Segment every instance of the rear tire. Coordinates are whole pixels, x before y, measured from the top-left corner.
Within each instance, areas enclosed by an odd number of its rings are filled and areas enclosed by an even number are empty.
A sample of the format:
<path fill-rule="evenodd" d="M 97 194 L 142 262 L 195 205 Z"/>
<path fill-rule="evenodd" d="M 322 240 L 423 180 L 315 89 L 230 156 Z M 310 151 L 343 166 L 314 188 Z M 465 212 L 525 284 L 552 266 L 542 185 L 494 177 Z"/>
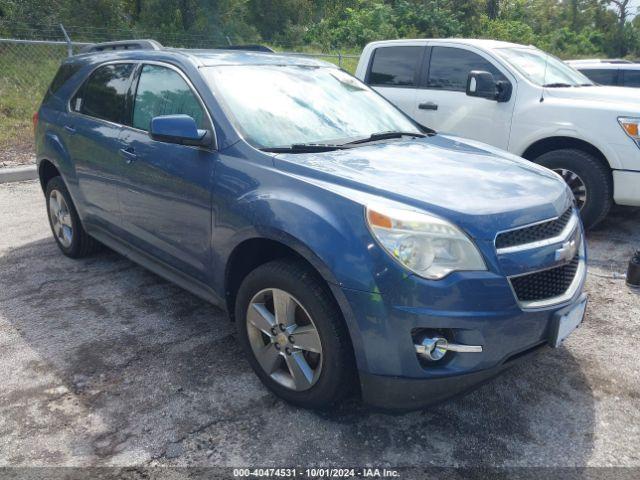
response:
<path fill-rule="evenodd" d="M 534 162 L 555 171 L 563 176 L 579 199 L 579 191 L 584 191 L 585 198 L 580 210 L 583 223 L 586 229 L 591 229 L 604 219 L 608 213 L 613 203 L 613 189 L 611 173 L 609 169 L 593 155 L 577 149 L 559 149 L 544 154 L 536 158 Z M 583 184 L 584 190 L 579 186 Z"/>
<path fill-rule="evenodd" d="M 47 212 L 50 226 L 55 240 L 63 254 L 71 258 L 82 258 L 98 250 L 101 246 L 97 241 L 87 234 L 83 227 L 66 185 L 59 175 L 50 179 L 46 185 L 45 192 Z"/>
<path fill-rule="evenodd" d="M 240 287 L 236 299 L 235 316 L 240 342 L 254 371 L 267 388 L 286 401 L 305 408 L 324 409 L 337 403 L 354 390 L 357 380 L 350 338 L 340 310 L 323 280 L 303 262 L 285 259 L 270 262 L 258 267 L 245 278 Z M 293 305 L 277 310 L 288 314 L 279 316 L 274 305 L 277 297 L 280 305 Z M 300 383 L 300 371 L 309 373 Z M 302 365 L 297 371 L 294 359 Z M 283 298 L 292 299 L 289 303 L 283 302 Z M 260 311 L 259 317 L 249 317 Z M 255 326 L 267 318 L 267 323 Z M 303 329 L 307 333 L 306 340 L 302 333 Z M 313 333 L 312 337 L 308 335 L 310 329 Z"/>

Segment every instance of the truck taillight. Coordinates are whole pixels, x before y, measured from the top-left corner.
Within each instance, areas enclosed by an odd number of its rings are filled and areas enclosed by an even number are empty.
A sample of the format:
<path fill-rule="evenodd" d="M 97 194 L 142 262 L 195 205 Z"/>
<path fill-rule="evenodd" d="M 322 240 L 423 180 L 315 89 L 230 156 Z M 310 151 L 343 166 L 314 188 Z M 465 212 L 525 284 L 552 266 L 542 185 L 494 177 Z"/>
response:
<path fill-rule="evenodd" d="M 35 131 L 36 128 L 38 123 L 39 117 L 39 113 L 36 111 L 33 115 L 32 119 L 33 123 L 33 127 Z"/>

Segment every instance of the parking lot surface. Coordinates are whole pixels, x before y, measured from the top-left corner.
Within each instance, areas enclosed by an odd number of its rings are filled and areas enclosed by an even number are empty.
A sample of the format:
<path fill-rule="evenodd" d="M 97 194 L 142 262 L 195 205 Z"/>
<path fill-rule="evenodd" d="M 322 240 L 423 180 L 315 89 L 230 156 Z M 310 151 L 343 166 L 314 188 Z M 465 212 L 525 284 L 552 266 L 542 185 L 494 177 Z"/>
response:
<path fill-rule="evenodd" d="M 588 236 L 590 268 L 587 284 L 590 301 L 585 322 L 560 349 L 550 350 L 511 370 L 467 396 L 424 411 L 394 416 L 371 411 L 354 399 L 332 411 L 321 413 L 297 409 L 275 398 L 259 382 L 242 355 L 231 324 L 224 313 L 109 250 L 78 262 L 62 256 L 51 237 L 38 183 L 0 185 L 0 466 L 377 466 L 640 466 L 640 295 L 629 289 L 614 273 L 623 272 L 634 248 L 640 248 L 640 209 L 616 209 L 599 229 Z"/>

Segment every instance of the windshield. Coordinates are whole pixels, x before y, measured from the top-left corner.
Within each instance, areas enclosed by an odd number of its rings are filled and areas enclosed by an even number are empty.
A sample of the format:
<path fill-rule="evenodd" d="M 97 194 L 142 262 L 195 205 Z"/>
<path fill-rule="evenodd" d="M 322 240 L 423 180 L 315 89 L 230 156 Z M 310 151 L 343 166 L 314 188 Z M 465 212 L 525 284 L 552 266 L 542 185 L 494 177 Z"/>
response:
<path fill-rule="evenodd" d="M 375 133 L 390 131 L 400 131 L 420 134 L 418 128 L 398 110 L 358 80 L 343 71 L 334 68 L 297 66 L 244 65 L 210 67 L 202 69 L 205 77 L 211 84 L 227 115 L 247 141 L 257 148 L 285 147 L 297 144 L 330 144 L 369 136 Z"/>
<path fill-rule="evenodd" d="M 592 81 L 582 74 L 555 57 L 535 48 L 502 48 L 497 50 L 498 54 L 532 82 L 542 86 L 572 87 L 579 86 L 594 85 Z"/>

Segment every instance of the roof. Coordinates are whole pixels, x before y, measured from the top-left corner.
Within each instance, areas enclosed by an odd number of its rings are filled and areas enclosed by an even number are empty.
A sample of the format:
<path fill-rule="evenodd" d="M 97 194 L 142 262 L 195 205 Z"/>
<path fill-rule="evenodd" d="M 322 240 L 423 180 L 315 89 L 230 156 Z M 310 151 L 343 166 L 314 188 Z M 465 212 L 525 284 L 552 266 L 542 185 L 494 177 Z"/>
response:
<path fill-rule="evenodd" d="M 315 66 L 335 66 L 334 64 L 302 55 L 293 55 L 273 53 L 249 51 L 216 49 L 207 50 L 191 49 L 165 49 L 163 51 L 174 52 L 189 56 L 194 59 L 202 66 L 237 65 L 247 64 L 270 65 L 292 65 Z"/>
<path fill-rule="evenodd" d="M 621 59 L 578 59 L 576 60 L 567 60 L 566 63 L 571 64 L 628 64 L 632 64 L 633 62 L 629 60 Z"/>
<path fill-rule="evenodd" d="M 432 39 L 424 38 L 422 39 L 409 39 L 387 40 L 371 42 L 372 45 L 381 45 L 399 43 L 397 44 L 405 43 L 418 42 L 443 43 L 452 44 L 469 45 L 487 49 L 515 47 L 520 48 L 533 48 L 532 46 L 502 41 L 486 39 L 449 38 L 442 38 Z"/>
<path fill-rule="evenodd" d="M 125 60 L 153 60 L 162 61 L 173 60 L 178 62 L 189 61 L 199 67 L 206 66 L 239 65 L 293 65 L 319 67 L 332 67 L 337 68 L 334 64 L 302 55 L 283 54 L 233 49 L 183 49 L 163 47 L 156 49 L 109 50 L 83 53 L 70 58 L 76 61 L 102 61 Z"/>
<path fill-rule="evenodd" d="M 589 62 L 581 61 L 577 62 L 573 61 L 567 61 L 566 63 L 576 69 L 582 70 L 586 69 L 593 70 L 618 70 L 622 69 L 627 70 L 640 70 L 640 63 L 610 63 L 595 61 Z"/>

